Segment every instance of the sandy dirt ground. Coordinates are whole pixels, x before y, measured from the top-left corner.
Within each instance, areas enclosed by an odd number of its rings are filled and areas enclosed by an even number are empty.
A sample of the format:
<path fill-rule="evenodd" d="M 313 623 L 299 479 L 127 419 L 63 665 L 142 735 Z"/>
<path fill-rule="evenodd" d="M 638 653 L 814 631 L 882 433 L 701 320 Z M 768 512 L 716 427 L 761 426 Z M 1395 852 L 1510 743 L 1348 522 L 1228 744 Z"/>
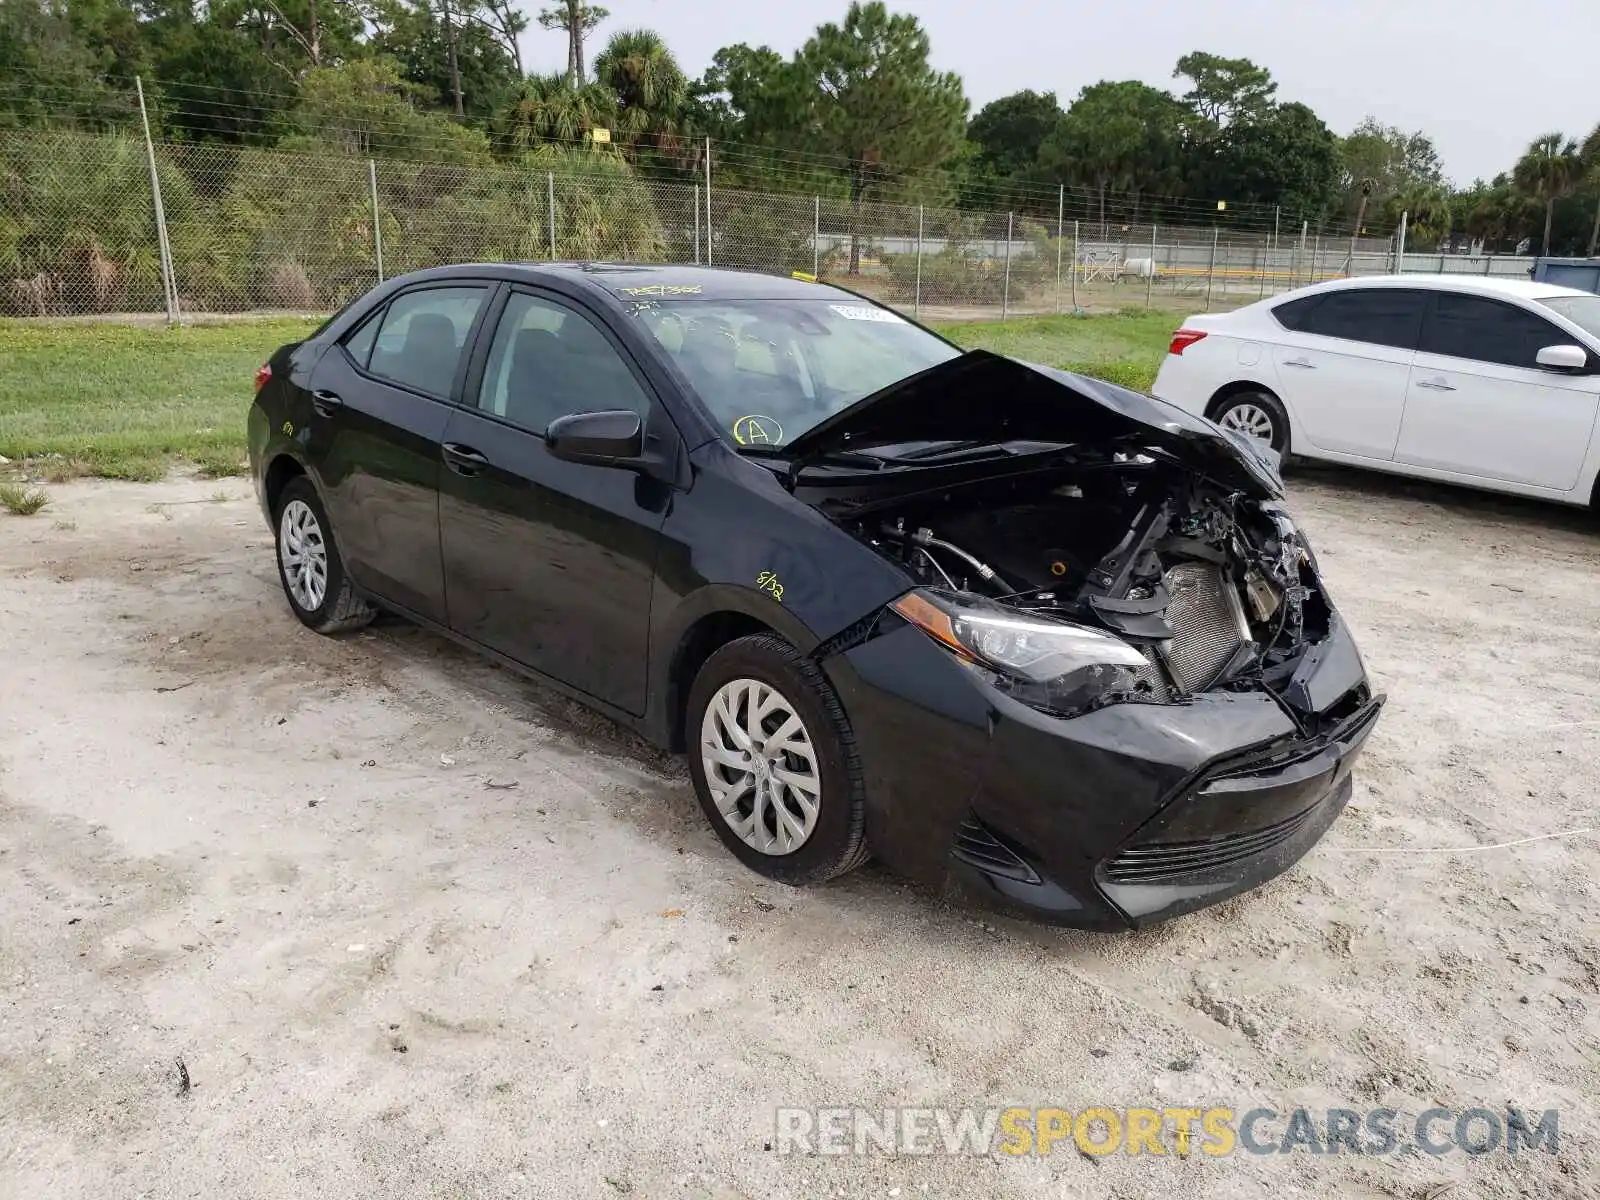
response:
<path fill-rule="evenodd" d="M 821 890 L 791 891 L 746 873 L 703 823 L 683 767 L 580 709 L 401 622 L 331 641 L 302 630 L 281 599 L 267 533 L 243 481 L 66 485 L 38 517 L 0 517 L 0 1188 L 3 1197 L 881 1197 L 1600 1196 L 1600 884 L 1592 835 L 1481 847 L 1600 825 L 1600 537 L 1579 514 L 1351 474 L 1303 471 L 1292 479 L 1293 500 L 1390 706 L 1364 758 L 1351 808 L 1306 861 L 1261 892 L 1148 932 L 1103 937 L 1053 930 L 950 907 L 873 866 Z M 1107 1105 L 1498 1109 L 1560 1109 L 1560 1153 L 1085 1157 L 1063 1142 L 1050 1155 L 805 1157 L 770 1150 L 777 1105 Z"/>

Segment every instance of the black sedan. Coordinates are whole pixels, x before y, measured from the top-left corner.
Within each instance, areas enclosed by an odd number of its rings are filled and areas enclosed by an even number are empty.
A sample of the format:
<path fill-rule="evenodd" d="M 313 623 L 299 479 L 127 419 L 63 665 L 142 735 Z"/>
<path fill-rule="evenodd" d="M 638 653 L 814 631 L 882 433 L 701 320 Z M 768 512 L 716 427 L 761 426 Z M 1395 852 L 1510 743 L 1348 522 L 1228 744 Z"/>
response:
<path fill-rule="evenodd" d="M 248 429 L 252 468 L 290 606 L 305 625 L 327 634 L 364 624 L 379 607 L 413 619 L 590 704 L 688 759 L 699 801 L 722 842 L 752 870 L 790 884 L 818 883 L 874 858 L 947 891 L 1054 922 L 1111 928 L 1157 921 L 1240 893 L 1286 869 L 1316 842 L 1348 802 L 1351 767 L 1382 705 L 1290 514 L 1270 452 L 1156 400 L 1104 383 L 957 347 L 872 300 L 815 282 L 709 269 L 578 264 L 453 266 L 389 280 L 260 368 Z"/>

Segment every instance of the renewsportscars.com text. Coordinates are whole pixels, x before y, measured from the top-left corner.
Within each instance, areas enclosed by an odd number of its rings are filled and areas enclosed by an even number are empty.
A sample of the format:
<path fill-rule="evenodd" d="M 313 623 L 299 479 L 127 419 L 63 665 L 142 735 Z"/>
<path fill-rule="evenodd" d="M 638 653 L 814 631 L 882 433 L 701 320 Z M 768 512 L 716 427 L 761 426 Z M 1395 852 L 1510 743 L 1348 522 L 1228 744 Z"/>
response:
<path fill-rule="evenodd" d="M 1410 1116 L 1393 1109 L 1291 1109 L 1207 1107 L 1091 1107 L 1075 1110 L 1051 1107 L 967 1108 L 777 1108 L 773 1146 L 778 1153 L 826 1155 L 1047 1155 L 1059 1149 L 1097 1156 L 1121 1153 L 1132 1155 L 1330 1154 L 1378 1155 L 1419 1152 L 1430 1155 L 1546 1152 L 1559 1151 L 1559 1113 L 1554 1108 L 1533 1113 L 1509 1106 L 1504 1112 L 1478 1107 L 1456 1110 L 1435 1107 Z"/>

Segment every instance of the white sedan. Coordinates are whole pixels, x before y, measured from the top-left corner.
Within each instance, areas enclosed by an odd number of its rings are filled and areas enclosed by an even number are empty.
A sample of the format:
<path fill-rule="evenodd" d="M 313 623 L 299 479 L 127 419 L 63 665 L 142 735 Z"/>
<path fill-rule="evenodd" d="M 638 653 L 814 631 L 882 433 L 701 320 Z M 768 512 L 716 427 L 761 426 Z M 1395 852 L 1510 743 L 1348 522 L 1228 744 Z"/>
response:
<path fill-rule="evenodd" d="M 1191 316 L 1175 334 L 1152 390 L 1157 397 L 1271 444 L 1280 454 L 1312 458 L 1600 508 L 1600 431 L 1600 295 L 1540 283 L 1472 277 L 1407 275 L 1333 281 L 1291 292 L 1228 313 Z"/>

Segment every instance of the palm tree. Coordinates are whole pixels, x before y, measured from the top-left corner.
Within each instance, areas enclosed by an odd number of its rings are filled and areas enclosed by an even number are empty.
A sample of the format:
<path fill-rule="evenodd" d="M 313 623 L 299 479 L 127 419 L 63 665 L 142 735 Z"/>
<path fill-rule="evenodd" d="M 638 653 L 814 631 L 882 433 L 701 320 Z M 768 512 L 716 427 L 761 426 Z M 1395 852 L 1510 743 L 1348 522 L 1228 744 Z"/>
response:
<path fill-rule="evenodd" d="M 655 149 L 669 152 L 678 148 L 682 114 L 689 97 L 689 82 L 662 38 L 653 31 L 641 29 L 615 33 L 594 63 L 597 80 L 616 95 L 619 132 L 631 142 L 648 141 Z"/>
<path fill-rule="evenodd" d="M 527 151 L 547 142 L 576 143 L 595 127 L 608 127 L 615 115 L 615 99 L 609 89 L 597 84 L 588 84 L 576 89 L 569 87 L 563 74 L 533 75 L 524 80 L 516 95 L 501 112 L 497 121 L 499 139 L 515 150 Z"/>
<path fill-rule="evenodd" d="M 1600 123 L 1595 128 L 1584 141 L 1580 153 L 1586 167 L 1586 176 L 1596 189 L 1600 193 Z M 1597 195 L 1595 216 L 1587 249 L 1588 256 L 1594 257 L 1600 245 L 1600 194 Z"/>
<path fill-rule="evenodd" d="M 1551 132 L 1536 139 L 1515 166 L 1513 174 L 1514 181 L 1519 190 L 1544 204 L 1545 216 L 1541 254 L 1549 255 L 1553 212 L 1556 201 L 1570 194 L 1581 176 L 1581 164 L 1576 143 L 1559 132 Z"/>

